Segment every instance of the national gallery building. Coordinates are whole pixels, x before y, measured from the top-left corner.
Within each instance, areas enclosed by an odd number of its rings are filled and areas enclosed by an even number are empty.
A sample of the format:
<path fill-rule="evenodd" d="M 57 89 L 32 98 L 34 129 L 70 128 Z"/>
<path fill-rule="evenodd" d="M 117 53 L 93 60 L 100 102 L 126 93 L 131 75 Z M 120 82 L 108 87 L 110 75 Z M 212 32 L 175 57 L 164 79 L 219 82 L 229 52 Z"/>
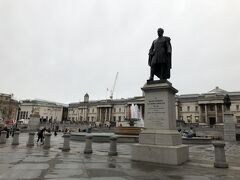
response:
<path fill-rule="evenodd" d="M 216 88 L 206 93 L 196 94 L 176 95 L 176 119 L 181 120 L 187 123 L 201 123 L 213 125 L 223 123 L 223 119 L 224 109 L 223 100 L 225 95 L 228 94 L 230 97 L 232 105 L 230 110 L 234 113 L 234 119 L 236 123 L 240 123 L 240 92 L 228 92 L 217 87 Z M 136 97 L 125 99 L 113 99 L 101 100 L 95 101 L 89 100 L 89 96 L 87 93 L 84 97 L 84 101 L 75 103 L 70 103 L 68 110 L 68 119 L 72 121 L 87 122 L 97 122 L 101 123 L 118 122 L 131 118 L 131 108 L 132 104 L 137 105 L 140 112 L 144 120 L 144 96 Z"/>

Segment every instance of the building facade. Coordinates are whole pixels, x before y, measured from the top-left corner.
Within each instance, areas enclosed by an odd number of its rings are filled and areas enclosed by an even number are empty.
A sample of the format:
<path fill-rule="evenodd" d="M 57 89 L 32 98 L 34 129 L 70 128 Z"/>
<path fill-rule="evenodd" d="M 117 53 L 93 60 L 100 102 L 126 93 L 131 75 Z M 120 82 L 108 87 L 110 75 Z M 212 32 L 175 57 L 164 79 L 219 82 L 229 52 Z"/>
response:
<path fill-rule="evenodd" d="M 117 99 L 111 100 L 111 99 L 95 101 L 89 101 L 89 96 L 87 93 L 84 97 L 84 101 L 82 102 L 73 103 L 69 104 L 68 113 L 68 118 L 70 121 L 79 122 L 94 122 L 103 124 L 107 124 L 111 122 L 118 122 L 130 118 L 130 108 L 132 104 L 133 104 L 137 105 L 139 109 L 142 114 L 143 117 L 144 115 L 144 98 L 142 97 L 137 97 L 126 99 Z"/>
<path fill-rule="evenodd" d="M 20 110 L 18 119 L 30 119 L 31 114 L 37 114 L 40 116 L 40 120 L 43 122 L 59 122 L 64 120 L 64 116 L 66 119 L 67 115 L 66 114 L 67 108 L 62 104 L 40 100 L 22 100 L 24 101 L 20 101 Z"/>
<path fill-rule="evenodd" d="M 216 87 L 216 88 L 206 93 L 200 94 L 194 94 L 182 95 L 176 96 L 176 117 L 178 120 L 182 120 L 189 123 L 205 123 L 211 125 L 224 123 L 223 122 L 225 108 L 224 110 L 224 104 L 223 99 L 227 93 L 230 97 L 231 101 L 231 105 L 230 110 L 234 115 L 234 120 L 236 123 L 240 123 L 240 92 L 228 92 L 218 87 Z"/>
<path fill-rule="evenodd" d="M 176 119 L 183 121 L 187 123 L 199 123 L 211 125 L 223 123 L 224 109 L 223 100 L 226 94 L 230 96 L 232 105 L 230 110 L 234 113 L 234 120 L 236 123 L 240 123 L 240 92 L 228 92 L 217 87 L 216 88 L 206 93 L 196 94 L 176 95 Z M 76 122 L 95 122 L 104 124 L 105 123 L 122 121 L 130 118 L 132 104 L 137 105 L 142 117 L 144 118 L 144 96 L 130 98 L 126 99 L 111 99 L 95 101 L 90 101 L 88 93 L 84 97 L 84 101 L 75 103 L 70 103 L 68 110 L 68 120 Z"/>
<path fill-rule="evenodd" d="M 14 99 L 14 98 L 13 94 L 6 94 L 0 93 L 0 119 L 2 119 L 4 121 L 12 120 L 16 120 L 17 118 L 17 116 L 19 105 L 18 101 Z"/>

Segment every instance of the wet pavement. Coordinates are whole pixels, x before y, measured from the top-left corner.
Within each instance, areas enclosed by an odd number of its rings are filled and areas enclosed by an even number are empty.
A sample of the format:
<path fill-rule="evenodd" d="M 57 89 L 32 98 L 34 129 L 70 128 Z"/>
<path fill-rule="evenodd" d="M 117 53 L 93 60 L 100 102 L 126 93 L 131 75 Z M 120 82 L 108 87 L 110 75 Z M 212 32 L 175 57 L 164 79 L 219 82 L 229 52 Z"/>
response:
<path fill-rule="evenodd" d="M 19 179 L 46 179 L 53 180 L 57 179 L 74 180 L 136 180 L 134 179 L 143 180 L 233 180 L 240 179 L 240 143 L 230 144 L 229 142 L 226 146 L 226 155 L 230 168 L 226 169 L 219 169 L 213 167 L 214 156 L 213 145 L 190 145 L 190 160 L 183 165 L 179 166 L 162 165 L 151 163 L 131 161 L 130 157 L 131 148 L 131 144 L 118 143 L 118 156 L 114 157 L 108 157 L 109 143 L 93 143 L 93 154 L 87 156 L 83 153 L 85 144 L 82 142 L 72 141 L 70 142 L 71 150 L 68 152 L 62 152 L 61 148 L 63 144 L 63 139 L 60 133 L 57 137 L 51 136 L 51 148 L 48 150 L 43 149 L 42 145 L 36 143 L 34 147 L 26 147 L 28 135 L 26 134 L 20 134 L 20 145 L 16 146 L 11 146 L 12 138 L 8 139 L 6 144 L 0 144 L 0 179 L 12 180 Z"/>

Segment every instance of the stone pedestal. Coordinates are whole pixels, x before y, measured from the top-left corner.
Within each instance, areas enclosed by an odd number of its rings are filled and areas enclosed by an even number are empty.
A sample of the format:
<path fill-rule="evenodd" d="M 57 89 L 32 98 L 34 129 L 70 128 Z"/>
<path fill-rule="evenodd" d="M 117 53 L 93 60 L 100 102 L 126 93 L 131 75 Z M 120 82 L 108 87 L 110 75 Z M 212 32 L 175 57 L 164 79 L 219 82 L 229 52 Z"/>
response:
<path fill-rule="evenodd" d="M 51 135 L 53 134 L 49 133 L 45 133 L 44 137 L 45 137 L 44 145 L 43 148 L 45 149 L 49 149 L 50 147 L 50 143 Z"/>
<path fill-rule="evenodd" d="M 69 151 L 70 149 L 70 134 L 65 134 L 63 135 L 64 141 L 62 151 Z"/>
<path fill-rule="evenodd" d="M 5 144 L 6 142 L 6 138 L 7 132 L 5 131 L 1 131 L 0 142 L 0 144 Z"/>
<path fill-rule="evenodd" d="M 111 138 L 110 136 L 110 148 L 108 154 L 110 156 L 117 156 L 118 155 L 117 148 L 117 137 L 116 136 L 112 136 Z"/>
<path fill-rule="evenodd" d="M 28 147 L 34 146 L 34 138 L 35 132 L 29 132 L 29 136 L 27 144 Z"/>
<path fill-rule="evenodd" d="M 227 141 L 233 142 L 236 141 L 236 126 L 234 121 L 233 120 L 234 115 L 233 114 L 232 112 L 225 112 L 224 115 L 224 140 Z"/>
<path fill-rule="evenodd" d="M 20 132 L 19 131 L 15 131 L 14 134 L 13 138 L 12 145 L 19 145 L 19 136 Z"/>
<path fill-rule="evenodd" d="M 215 153 L 215 158 L 214 167 L 221 168 L 228 168 L 228 163 L 226 161 L 225 153 L 224 146 L 225 148 L 225 144 L 224 142 L 216 141 L 214 142 L 213 142 Z"/>
<path fill-rule="evenodd" d="M 175 99 L 175 95 L 177 91 L 175 88 L 173 88 L 171 83 L 167 81 L 154 81 L 154 82 L 146 84 L 142 89 L 145 95 L 145 119 L 144 121 L 146 129 L 139 135 L 139 144 L 132 145 L 132 160 L 146 161 L 151 162 L 166 164 L 178 165 L 183 163 L 188 160 L 189 156 L 189 150 L 187 145 L 183 145 L 182 142 L 180 133 L 176 129 L 176 122 Z"/>
<path fill-rule="evenodd" d="M 84 154 L 91 154 L 92 152 L 92 135 L 86 135 L 85 138 L 85 145 Z"/>
<path fill-rule="evenodd" d="M 40 121 L 40 115 L 38 114 L 31 114 L 30 117 L 28 125 L 28 129 L 32 131 L 37 131 L 39 127 Z"/>

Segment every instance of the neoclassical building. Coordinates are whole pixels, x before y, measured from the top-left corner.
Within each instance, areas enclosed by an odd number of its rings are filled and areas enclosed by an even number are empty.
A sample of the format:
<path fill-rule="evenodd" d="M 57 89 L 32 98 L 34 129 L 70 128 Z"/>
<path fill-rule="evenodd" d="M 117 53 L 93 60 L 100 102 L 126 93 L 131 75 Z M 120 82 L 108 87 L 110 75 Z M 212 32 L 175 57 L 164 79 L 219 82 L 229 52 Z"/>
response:
<path fill-rule="evenodd" d="M 234 119 L 236 123 L 240 123 L 240 92 L 228 92 L 217 87 L 212 90 L 206 93 L 198 94 L 194 94 L 176 95 L 176 120 L 182 120 L 187 123 L 202 123 L 211 125 L 223 123 L 224 107 L 223 103 L 223 99 L 226 94 L 229 94 L 232 104 L 230 109 L 234 114 Z M 68 110 L 68 120 L 82 122 L 97 122 L 101 123 L 122 121 L 127 118 L 131 118 L 130 117 L 131 104 L 137 105 L 144 119 L 144 96 L 140 96 L 131 98 L 123 99 L 110 99 L 94 101 L 95 100 L 89 100 L 89 96 L 87 93 L 84 97 L 84 101 L 75 103 L 70 103 Z"/>
<path fill-rule="evenodd" d="M 126 118 L 130 118 L 130 108 L 132 104 L 138 105 L 139 110 L 141 111 L 143 116 L 144 116 L 144 98 L 142 97 L 137 97 L 125 99 L 116 99 L 112 100 L 110 99 L 95 101 L 91 101 L 89 100 L 89 96 L 87 93 L 84 97 L 84 101 L 83 102 L 71 103 L 69 104 L 68 113 L 68 119 L 72 121 L 87 122 L 98 122 L 103 124 L 109 122 L 115 122 L 122 121 Z"/>
<path fill-rule="evenodd" d="M 19 115 L 18 119 L 30 119 L 31 114 L 37 114 L 40 116 L 41 120 L 48 122 L 59 122 L 65 120 L 67 120 L 67 107 L 65 107 L 65 105 L 58 103 L 41 100 L 21 100 L 20 103 Z"/>
<path fill-rule="evenodd" d="M 184 120 L 185 122 L 198 123 L 204 123 L 212 125 L 216 124 L 223 123 L 224 109 L 223 100 L 225 95 L 227 94 L 230 96 L 231 102 L 231 106 L 230 110 L 234 113 L 234 119 L 236 123 L 240 123 L 240 108 L 239 110 L 240 102 L 240 92 L 228 92 L 218 87 L 216 87 L 216 88 L 206 93 L 200 94 L 192 94 L 180 95 L 176 96 L 176 118 L 179 120 Z"/>

